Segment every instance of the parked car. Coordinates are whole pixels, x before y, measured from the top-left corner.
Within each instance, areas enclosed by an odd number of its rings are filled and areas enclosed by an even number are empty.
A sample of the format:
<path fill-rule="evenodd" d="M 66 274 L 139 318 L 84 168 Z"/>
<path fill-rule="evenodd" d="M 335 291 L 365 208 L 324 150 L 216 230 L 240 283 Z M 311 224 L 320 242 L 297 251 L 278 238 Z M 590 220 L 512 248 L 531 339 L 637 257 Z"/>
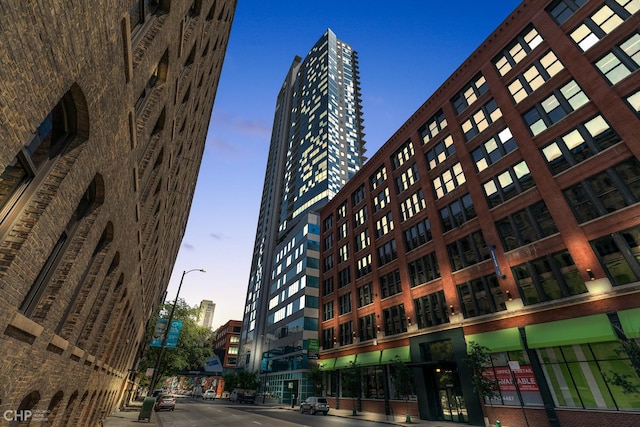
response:
<path fill-rule="evenodd" d="M 300 413 L 308 412 L 309 414 L 314 415 L 319 412 L 323 413 L 323 415 L 327 415 L 329 411 L 329 405 L 327 399 L 323 397 L 317 397 L 313 396 L 308 398 L 300 404 Z"/>
<path fill-rule="evenodd" d="M 234 389 L 231 393 L 229 397 L 229 402 L 242 403 L 254 403 L 256 398 L 256 390 L 246 389 Z"/>
<path fill-rule="evenodd" d="M 215 390 L 206 390 L 202 397 L 204 401 L 205 400 L 215 400 L 216 396 L 216 394 Z"/>
<path fill-rule="evenodd" d="M 171 395 L 165 394 L 166 395 L 161 395 L 157 398 L 156 403 L 154 408 L 156 412 L 163 410 L 167 410 L 172 411 L 175 409 L 176 401 L 176 397 Z"/>

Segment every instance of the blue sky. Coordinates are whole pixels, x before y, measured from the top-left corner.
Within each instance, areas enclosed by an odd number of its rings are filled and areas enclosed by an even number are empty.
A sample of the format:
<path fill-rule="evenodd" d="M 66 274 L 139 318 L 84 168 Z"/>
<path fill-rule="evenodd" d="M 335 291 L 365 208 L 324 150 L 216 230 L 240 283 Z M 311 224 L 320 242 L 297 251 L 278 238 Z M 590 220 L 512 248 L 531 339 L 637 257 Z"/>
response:
<path fill-rule="evenodd" d="M 331 28 L 339 39 L 351 45 L 358 54 L 367 153 L 370 158 L 519 4 L 519 0 L 441 2 L 424 0 L 399 0 L 392 2 L 377 0 L 307 0 L 301 1 L 271 0 L 238 0 L 237 6 L 207 139 L 205 151 L 188 223 L 169 286 L 167 300 L 174 300 L 183 270 L 203 269 L 208 273 L 191 272 L 185 276 L 180 295 L 192 306 L 206 298 L 216 303 L 213 327 L 218 327 L 230 319 L 241 320 L 243 313 L 276 97 L 295 54 L 304 57 L 327 28 Z"/>

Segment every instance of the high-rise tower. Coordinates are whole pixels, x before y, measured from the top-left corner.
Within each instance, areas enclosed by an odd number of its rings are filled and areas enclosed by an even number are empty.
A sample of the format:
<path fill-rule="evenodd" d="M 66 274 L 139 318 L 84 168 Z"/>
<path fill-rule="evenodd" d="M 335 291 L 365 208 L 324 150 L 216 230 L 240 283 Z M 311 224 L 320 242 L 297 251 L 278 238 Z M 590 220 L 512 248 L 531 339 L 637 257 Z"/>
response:
<path fill-rule="evenodd" d="M 284 394 L 295 394 L 308 364 L 308 340 L 313 350 L 318 328 L 319 224 L 315 211 L 324 205 L 358 171 L 365 159 L 357 55 L 349 45 L 337 39 L 329 28 L 304 58 L 295 57 L 278 96 L 273 126 L 246 300 L 238 365 L 249 371 L 260 371 L 266 375 L 271 372 L 289 372 L 285 380 L 269 381 L 269 389 L 282 390 L 282 381 L 289 381 Z"/>

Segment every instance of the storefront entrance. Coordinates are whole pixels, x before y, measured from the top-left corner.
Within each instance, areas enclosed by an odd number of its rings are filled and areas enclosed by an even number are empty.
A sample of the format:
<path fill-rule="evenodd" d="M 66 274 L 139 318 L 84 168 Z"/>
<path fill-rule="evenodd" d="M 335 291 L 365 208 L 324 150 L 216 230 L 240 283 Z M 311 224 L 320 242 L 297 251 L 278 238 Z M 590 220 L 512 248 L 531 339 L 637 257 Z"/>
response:
<path fill-rule="evenodd" d="M 464 399 L 462 393 L 457 370 L 451 368 L 435 367 L 431 369 L 432 373 L 432 380 L 437 391 L 436 396 L 436 406 L 438 413 L 438 419 L 443 421 L 462 422 L 468 422 L 468 417 Z"/>

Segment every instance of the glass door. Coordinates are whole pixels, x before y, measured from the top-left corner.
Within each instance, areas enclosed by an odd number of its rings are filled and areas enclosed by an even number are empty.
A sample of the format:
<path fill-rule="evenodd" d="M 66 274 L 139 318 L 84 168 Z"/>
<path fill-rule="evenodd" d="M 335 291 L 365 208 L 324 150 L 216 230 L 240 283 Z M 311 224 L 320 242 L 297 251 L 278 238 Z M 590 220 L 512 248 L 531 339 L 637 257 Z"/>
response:
<path fill-rule="evenodd" d="M 444 421 L 464 422 L 468 422 L 467 410 L 465 404 L 462 394 L 458 375 L 455 369 L 436 368 L 434 373 L 436 382 L 438 389 L 438 406 L 440 413 L 440 419 Z"/>

